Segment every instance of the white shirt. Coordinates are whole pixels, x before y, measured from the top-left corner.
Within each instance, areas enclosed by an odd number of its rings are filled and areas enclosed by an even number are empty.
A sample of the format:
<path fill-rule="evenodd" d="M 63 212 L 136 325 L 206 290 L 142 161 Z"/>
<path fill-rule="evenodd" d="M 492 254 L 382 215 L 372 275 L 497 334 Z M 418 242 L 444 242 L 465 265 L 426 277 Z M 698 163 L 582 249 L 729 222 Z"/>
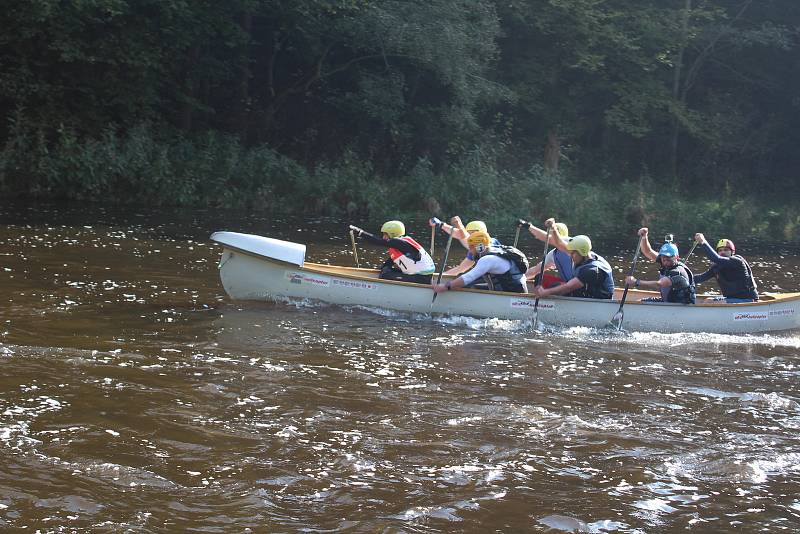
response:
<path fill-rule="evenodd" d="M 472 269 L 463 275 L 461 277 L 465 284 L 468 285 L 474 282 L 487 273 L 498 275 L 503 274 L 510 270 L 512 266 L 510 261 L 496 255 L 488 255 L 480 258 Z"/>

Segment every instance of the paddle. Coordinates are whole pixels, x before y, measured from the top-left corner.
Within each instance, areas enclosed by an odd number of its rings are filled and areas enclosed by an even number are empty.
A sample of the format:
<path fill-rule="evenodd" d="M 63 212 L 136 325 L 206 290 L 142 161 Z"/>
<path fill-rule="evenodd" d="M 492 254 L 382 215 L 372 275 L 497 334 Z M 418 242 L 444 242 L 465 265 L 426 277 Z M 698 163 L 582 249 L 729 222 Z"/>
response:
<path fill-rule="evenodd" d="M 435 237 L 436 226 L 432 226 L 431 229 L 431 234 L 430 251 L 430 255 L 433 256 L 434 255 Z"/>
<path fill-rule="evenodd" d="M 690 249 L 686 257 L 683 261 L 684 264 L 686 264 L 691 256 L 693 252 L 698 244 L 698 243 L 696 240 Z"/>
<path fill-rule="evenodd" d="M 540 266 L 539 281 L 539 286 L 541 286 L 544 278 L 544 267 L 547 254 L 548 251 L 549 239 L 552 228 L 550 225 L 547 230 L 546 237 L 544 241 L 544 249 L 542 258 Z M 538 311 L 539 297 L 537 296 L 535 300 L 533 315 L 533 329 L 537 329 L 536 328 L 538 321 Z M 519 225 L 516 233 L 519 234 Z M 536 287 L 536 284 L 533 286 Z"/>
<path fill-rule="evenodd" d="M 521 227 L 518 224 L 516 229 L 514 241 L 513 245 L 515 249 L 516 248 L 517 248 L 519 237 Z"/>
<path fill-rule="evenodd" d="M 446 265 L 453 236 L 451 231 L 447 240 L 445 249 L 444 254 L 444 258 L 440 267 L 436 284 L 440 284 Z M 434 292 L 432 300 L 431 307 L 432 307 L 439 293 Z"/>
<path fill-rule="evenodd" d="M 615 314 L 609 322 L 610 326 L 614 327 L 619 331 L 621 329 L 624 316 L 623 307 L 626 300 L 629 289 L 629 286 L 626 281 L 625 287 L 618 311 Z M 630 272 L 630 276 L 634 276 L 636 266 L 641 249 L 641 237 L 638 241 L 636 250 L 634 255 Z"/>
<path fill-rule="evenodd" d="M 355 239 L 354 235 L 354 231 L 361 230 L 356 227 L 350 225 L 350 230 L 349 232 L 352 245 L 353 252 L 357 268 L 360 268 L 359 258 L 358 257 Z"/>

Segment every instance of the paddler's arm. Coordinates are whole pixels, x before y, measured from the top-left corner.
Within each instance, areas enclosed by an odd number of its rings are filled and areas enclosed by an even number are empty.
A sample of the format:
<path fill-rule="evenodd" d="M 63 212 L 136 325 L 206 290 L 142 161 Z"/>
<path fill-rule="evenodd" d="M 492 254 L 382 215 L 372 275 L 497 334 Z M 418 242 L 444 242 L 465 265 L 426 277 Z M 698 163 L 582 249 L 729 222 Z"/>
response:
<path fill-rule="evenodd" d="M 720 256 L 711 246 L 707 241 L 702 233 L 695 233 L 695 240 L 701 247 L 709 260 L 714 263 L 721 266 L 733 262 L 731 258 Z"/>
<path fill-rule="evenodd" d="M 394 248 L 407 255 L 416 261 L 420 259 L 420 254 L 418 250 L 414 248 L 411 244 L 404 240 L 395 238 L 385 239 L 377 237 L 361 229 L 354 230 L 356 236 L 368 244 L 384 248 Z"/>
<path fill-rule="evenodd" d="M 554 218 L 550 218 L 545 221 L 545 226 L 551 229 L 550 232 L 550 238 L 549 240 L 552 245 L 563 252 L 568 253 L 567 245 L 568 241 L 563 238 L 554 228 L 556 222 Z M 544 237 L 540 240 L 544 241 Z"/>
<path fill-rule="evenodd" d="M 529 281 L 535 278 L 542 270 L 542 262 L 538 262 L 532 266 L 526 271 L 525 276 Z M 549 269 L 555 267 L 555 264 L 553 250 L 550 250 L 547 254 L 545 258 L 545 269 Z"/>
<path fill-rule="evenodd" d="M 672 286 L 672 282 L 671 278 L 664 276 L 660 277 L 659 280 L 642 280 L 632 276 L 627 276 L 625 280 L 629 287 L 645 289 L 661 290 L 660 289 Z"/>
<path fill-rule="evenodd" d="M 540 229 L 528 221 L 519 219 L 517 225 L 522 228 L 527 228 L 531 234 L 537 239 L 544 242 L 548 237 L 547 231 Z M 555 231 L 550 230 L 549 243 L 558 249 L 567 252 L 566 246 L 567 241 Z M 550 218 L 545 221 L 545 226 L 550 229 L 555 223 L 555 218 Z"/>
<path fill-rule="evenodd" d="M 437 294 L 452 289 L 461 288 L 472 283 L 487 273 L 492 264 L 491 257 L 485 257 L 478 260 L 473 268 L 469 272 L 465 273 L 457 278 L 444 284 L 433 284 L 432 287 Z"/>
<path fill-rule="evenodd" d="M 469 237 L 469 233 L 464 226 L 459 216 L 457 215 L 451 218 L 451 224 L 453 228 L 453 232 L 452 234 L 455 239 L 458 239 L 465 248 L 469 248 L 469 245 L 467 241 Z"/>
<path fill-rule="evenodd" d="M 546 237 L 546 231 L 543 230 L 537 227 L 530 222 L 522 219 L 518 219 L 517 226 L 528 230 L 530 234 L 540 241 L 544 241 Z"/>
<path fill-rule="evenodd" d="M 646 226 L 639 229 L 638 234 L 640 238 L 641 247 L 641 251 L 646 257 L 652 261 L 656 261 L 658 254 L 652 247 L 649 241 L 649 230 Z"/>
<path fill-rule="evenodd" d="M 694 281 L 695 285 L 702 283 L 714 277 L 717 271 L 715 267 L 713 267 L 701 274 L 694 276 Z"/>
<path fill-rule="evenodd" d="M 428 222 L 430 227 L 439 226 L 441 231 L 452 236 L 453 238 L 458 240 L 464 247 L 468 249 L 468 244 L 466 240 L 469 235 L 464 228 L 459 217 L 457 215 L 450 220 L 452 224 L 448 224 L 435 217 L 430 218 Z"/>
<path fill-rule="evenodd" d="M 529 281 L 533 280 L 541 271 L 541 261 L 528 269 L 525 274 L 526 279 Z"/>
<path fill-rule="evenodd" d="M 464 258 L 460 264 L 445 271 L 443 274 L 448 275 L 457 275 L 466 272 L 473 266 L 475 262 L 468 258 Z M 455 226 L 446 224 L 436 217 L 429 218 L 429 226 L 434 227 L 439 227 L 442 232 L 453 235 L 455 237 L 459 231 Z"/>
<path fill-rule="evenodd" d="M 370 233 L 353 226 L 356 237 L 368 244 L 385 248 L 389 248 L 389 240 L 384 239 L 380 237 L 377 237 Z"/>
<path fill-rule="evenodd" d="M 517 224 L 520 228 L 524 228 L 528 230 L 530 234 L 540 241 L 545 241 L 547 238 L 547 231 L 541 229 L 537 227 L 530 222 L 522 219 L 518 219 Z M 566 252 L 566 243 L 557 232 L 551 231 L 549 243 L 559 249 Z M 551 218 L 544 222 L 546 227 L 547 227 L 555 223 L 555 219 Z"/>
<path fill-rule="evenodd" d="M 459 265 L 456 266 L 445 271 L 444 274 L 449 275 L 457 275 L 465 272 L 469 270 L 475 263 L 474 261 L 467 258 L 464 258 Z"/>
<path fill-rule="evenodd" d="M 566 283 L 546 289 L 540 286 L 536 286 L 531 292 L 534 296 L 542 297 L 567 294 L 580 289 L 584 286 L 583 282 L 576 277 L 574 277 Z"/>
<path fill-rule="evenodd" d="M 455 279 L 442 284 L 433 284 L 432 287 L 435 293 L 441 293 L 448 290 L 453 289 L 464 287 L 466 285 L 463 278 L 459 277 Z"/>

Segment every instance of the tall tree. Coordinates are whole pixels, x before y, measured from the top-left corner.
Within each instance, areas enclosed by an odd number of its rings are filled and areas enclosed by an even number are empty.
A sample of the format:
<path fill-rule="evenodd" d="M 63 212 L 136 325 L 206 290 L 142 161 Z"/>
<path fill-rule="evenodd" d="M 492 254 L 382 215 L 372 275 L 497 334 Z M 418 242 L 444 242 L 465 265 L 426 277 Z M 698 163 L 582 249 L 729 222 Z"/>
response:
<path fill-rule="evenodd" d="M 418 148 L 405 144 L 415 137 L 439 156 L 448 149 L 448 141 L 475 130 L 477 123 L 475 113 L 481 103 L 497 98 L 503 91 L 486 77 L 487 68 L 496 56 L 497 19 L 490 2 L 461 0 L 345 1 L 328 2 L 307 0 L 295 2 L 262 2 L 254 23 L 256 61 L 252 88 L 260 121 L 259 138 L 275 143 L 306 140 L 313 131 L 316 143 L 341 148 L 341 139 L 356 138 L 373 141 L 368 150 L 380 149 L 374 140 L 392 140 L 407 149 Z M 443 126 L 428 133 L 419 130 L 430 126 L 433 119 Z"/>

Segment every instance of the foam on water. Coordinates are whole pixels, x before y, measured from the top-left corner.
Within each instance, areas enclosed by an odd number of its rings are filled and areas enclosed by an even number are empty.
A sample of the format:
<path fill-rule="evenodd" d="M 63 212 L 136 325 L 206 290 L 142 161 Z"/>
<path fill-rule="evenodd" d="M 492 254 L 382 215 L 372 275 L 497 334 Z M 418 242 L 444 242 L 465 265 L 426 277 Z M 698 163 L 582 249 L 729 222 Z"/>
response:
<path fill-rule="evenodd" d="M 542 335 L 590 342 L 611 343 L 646 346 L 671 347 L 710 345 L 739 345 L 796 348 L 800 348 L 800 336 L 791 334 L 727 334 L 705 333 L 669 333 L 629 331 L 619 332 L 613 329 L 580 326 L 564 327 L 549 325 L 539 321 L 535 332 Z M 477 318 L 472 316 L 431 314 L 401 311 L 375 306 L 353 305 L 344 305 L 340 308 L 349 312 L 362 311 L 401 322 L 407 323 L 418 322 L 433 322 L 441 325 L 466 328 L 475 331 L 512 332 L 534 332 L 532 319 L 519 320 L 492 318 Z M 327 308 L 334 305 L 314 299 L 287 297 L 272 297 L 271 301 L 290 305 L 298 309 L 315 308 Z M 527 341 L 541 341 L 535 338 Z"/>
<path fill-rule="evenodd" d="M 777 454 L 771 454 L 769 450 L 763 451 L 763 458 L 753 458 L 753 453 L 744 454 L 732 453 L 729 449 L 735 445 L 728 443 L 724 450 L 715 451 L 709 450 L 677 456 L 670 459 L 664 463 L 665 472 L 674 479 L 681 479 L 693 481 L 702 480 L 706 482 L 721 481 L 733 483 L 765 484 L 771 477 L 786 476 L 800 472 L 800 454 L 795 453 Z"/>
<path fill-rule="evenodd" d="M 800 407 L 796 401 L 774 392 L 769 393 L 755 392 L 748 392 L 739 396 L 741 403 L 747 405 L 763 406 L 770 410 L 793 411 L 798 411 Z"/>
<path fill-rule="evenodd" d="M 397 320 L 403 322 L 409 322 L 413 320 L 424 320 L 430 316 L 424 314 L 412 313 L 399 311 L 386 308 L 376 307 L 361 305 L 355 305 L 351 306 L 341 306 L 346 310 L 351 312 L 355 310 L 359 310 L 368 312 L 372 314 Z"/>
<path fill-rule="evenodd" d="M 428 322 L 432 321 L 438 324 L 450 326 L 463 327 L 476 331 L 486 330 L 512 332 L 529 330 L 531 325 L 530 320 L 512 320 L 493 318 L 478 318 L 469 316 L 455 315 L 428 314 L 405 312 L 378 307 L 357 305 L 355 306 L 343 306 L 347 310 L 362 310 L 370 313 L 404 322 Z"/>
<path fill-rule="evenodd" d="M 773 347 L 800 348 L 800 336 L 790 336 L 784 337 L 776 335 L 747 335 L 700 333 L 683 333 L 665 334 L 650 332 L 652 333 L 634 333 L 632 336 L 634 340 L 652 344 L 666 343 L 670 346 L 701 345 L 721 345 L 725 344 L 736 345 L 761 345 Z"/>
<path fill-rule="evenodd" d="M 467 316 L 451 315 L 445 316 L 435 316 L 434 319 L 437 323 L 453 326 L 462 326 L 474 330 L 487 330 L 513 332 L 526 330 L 530 328 L 530 321 L 526 320 L 509 320 L 493 318 L 476 318 Z"/>
<path fill-rule="evenodd" d="M 756 334 L 752 335 L 748 334 L 684 333 L 637 332 L 619 333 L 613 330 L 601 328 L 577 327 L 571 327 L 558 330 L 551 330 L 556 336 L 591 341 L 602 341 L 645 346 L 674 347 L 704 345 L 743 345 L 794 348 L 800 348 L 800 336 L 794 335 Z"/>
<path fill-rule="evenodd" d="M 539 321 L 535 332 L 549 336 L 594 342 L 615 343 L 648 346 L 675 347 L 694 345 L 740 345 L 796 348 L 800 348 L 800 336 L 794 335 L 759 334 L 673 333 L 645 332 L 621 332 L 611 329 L 580 326 L 562 327 L 546 324 Z M 476 331 L 484 330 L 506 332 L 531 332 L 533 325 L 532 319 L 519 320 L 492 318 L 481 318 L 459 315 L 433 315 L 403 312 L 376 307 L 354 306 L 345 308 L 364 310 L 377 315 L 405 322 L 424 321 L 432 320 L 438 324 L 466 328 Z"/>
<path fill-rule="evenodd" d="M 306 298 L 301 298 L 278 296 L 273 296 L 269 298 L 269 300 L 276 303 L 289 305 L 299 309 L 306 308 L 325 308 L 331 306 L 331 304 L 319 300 Z"/>

